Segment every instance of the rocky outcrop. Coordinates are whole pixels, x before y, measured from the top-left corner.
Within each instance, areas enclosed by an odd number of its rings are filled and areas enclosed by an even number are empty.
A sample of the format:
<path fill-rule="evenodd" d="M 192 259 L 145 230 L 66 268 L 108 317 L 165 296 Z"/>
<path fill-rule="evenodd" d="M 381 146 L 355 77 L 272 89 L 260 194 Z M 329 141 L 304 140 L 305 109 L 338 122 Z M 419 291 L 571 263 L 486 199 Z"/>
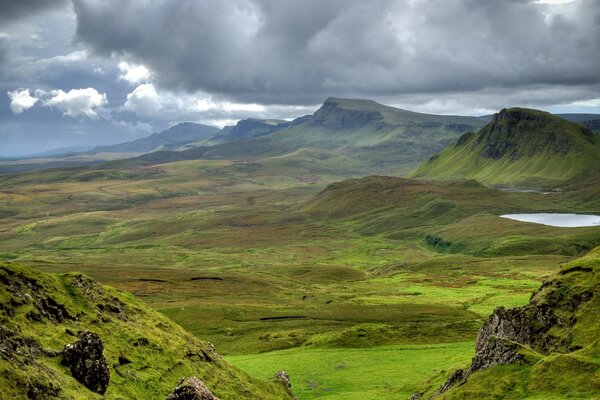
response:
<path fill-rule="evenodd" d="M 590 266 L 576 264 L 561 270 L 558 276 L 551 280 L 544 282 L 540 288 L 534 292 L 529 303 L 522 307 L 507 309 L 503 307 L 497 308 L 485 322 L 478 335 L 476 346 L 476 354 L 467 370 L 457 370 L 438 391 L 438 394 L 444 392 L 457 384 L 466 382 L 471 374 L 500 364 L 522 364 L 527 362 L 526 353 L 531 350 L 543 356 L 554 352 L 565 353 L 579 349 L 578 345 L 573 343 L 579 312 L 590 312 L 587 306 L 597 293 L 599 288 L 594 268 Z"/>
<path fill-rule="evenodd" d="M 476 146 L 483 142 L 483 147 L 480 153 L 482 157 L 496 160 L 506 157 L 514 160 L 524 157 L 529 157 L 548 152 L 553 155 L 564 156 L 569 153 L 580 151 L 574 140 L 560 128 L 559 118 L 548 113 L 522 109 L 503 109 L 494 115 L 490 123 L 481 132 L 474 144 Z"/>
<path fill-rule="evenodd" d="M 199 378 L 195 377 L 189 377 L 182 379 L 174 390 L 167 398 L 167 400 L 220 400 L 216 396 L 215 397 Z"/>
<path fill-rule="evenodd" d="M 547 335 L 548 331 L 554 326 L 562 323 L 547 306 L 507 309 L 501 307 L 495 310 L 485 323 L 478 336 L 476 347 L 476 354 L 469 369 L 469 373 L 475 371 L 484 369 L 499 364 L 523 363 L 523 355 L 517 351 L 523 345 L 538 349 L 543 353 L 547 352 L 558 344 L 558 339 Z"/>
<path fill-rule="evenodd" d="M 95 332 L 87 331 L 80 333 L 78 340 L 71 344 L 68 344 L 63 350 L 63 363 L 69 367 L 73 377 L 93 392 L 104 394 L 109 384 L 110 376 L 110 372 L 107 361 L 103 354 L 104 346 L 99 336 Z"/>
<path fill-rule="evenodd" d="M 284 371 L 279 371 L 276 373 L 274 378 L 278 381 L 282 382 L 288 389 L 291 389 L 291 380 L 289 374 Z"/>

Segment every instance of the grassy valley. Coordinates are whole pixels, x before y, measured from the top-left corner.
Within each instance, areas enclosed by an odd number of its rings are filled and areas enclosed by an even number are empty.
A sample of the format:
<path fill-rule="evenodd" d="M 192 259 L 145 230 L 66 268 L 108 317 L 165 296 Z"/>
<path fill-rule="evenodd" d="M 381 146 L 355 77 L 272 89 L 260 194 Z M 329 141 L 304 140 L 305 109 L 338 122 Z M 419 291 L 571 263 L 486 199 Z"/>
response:
<path fill-rule="evenodd" d="M 498 190 L 471 179 L 435 181 L 383 176 L 359 177 L 387 158 L 381 169 L 407 175 L 417 161 L 423 161 L 447 140 L 455 140 L 462 129 L 448 124 L 467 124 L 472 118 L 434 116 L 405 112 L 372 102 L 331 99 L 312 116 L 266 134 L 262 122 L 248 128 L 259 136 L 178 151 L 150 153 L 140 158 L 81 168 L 47 170 L 0 176 L 0 257 L 6 270 L 17 270 L 30 277 L 34 270 L 68 275 L 40 275 L 40 280 L 68 285 L 74 270 L 127 293 L 105 289 L 148 318 L 170 321 L 167 333 L 151 329 L 147 335 L 182 335 L 200 346 L 207 339 L 225 359 L 245 373 L 220 360 L 217 367 L 188 365 L 143 382 L 167 394 L 182 376 L 197 374 L 221 399 L 236 398 L 235 385 L 245 385 L 260 398 L 287 398 L 278 383 L 265 383 L 280 369 L 291 374 L 293 393 L 301 399 L 406 399 L 419 391 L 431 396 L 453 371 L 468 364 L 474 354 L 478 332 L 495 308 L 526 306 L 533 291 L 567 265 L 574 266 L 600 243 L 600 227 L 560 228 L 503 219 L 500 214 L 526 212 L 561 212 L 600 213 L 596 187 L 565 180 L 560 190 L 548 193 Z M 126 323 L 112 317 L 105 325 L 93 325 L 94 306 L 78 300 L 77 293 L 64 297 L 48 283 L 52 296 L 86 316 L 68 329 L 93 328 L 102 334 L 128 329 Z M 8 317 L 4 319 L 34 338 L 49 328 L 53 330 L 44 346 L 56 350 L 70 339 L 62 326 Z M 133 372 L 151 362 L 169 362 L 179 354 L 164 341 L 171 358 L 160 361 L 153 355 L 133 356 Z M 129 397 L 128 390 L 140 390 L 118 377 L 113 395 Z M 107 339 L 106 352 L 112 358 L 124 349 L 113 339 Z M 77 393 L 76 383 L 56 378 L 65 393 Z M 429 144 L 427 148 L 411 146 L 407 139 L 413 134 Z M 515 366 L 498 366 L 495 371 L 517 371 Z M 471 375 L 473 380 L 495 372 L 484 371 Z M 52 373 L 62 376 L 66 369 L 56 366 Z M 236 153 L 245 145 L 249 154 Z M 218 390 L 216 380 L 227 384 Z"/>

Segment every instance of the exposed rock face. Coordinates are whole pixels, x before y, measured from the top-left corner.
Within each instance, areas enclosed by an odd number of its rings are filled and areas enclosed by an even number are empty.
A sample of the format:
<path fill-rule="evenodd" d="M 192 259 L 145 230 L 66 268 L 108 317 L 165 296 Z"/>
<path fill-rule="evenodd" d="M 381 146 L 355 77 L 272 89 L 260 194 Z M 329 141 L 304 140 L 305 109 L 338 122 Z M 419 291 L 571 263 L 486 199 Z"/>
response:
<path fill-rule="evenodd" d="M 468 372 L 480 370 L 499 364 L 523 363 L 523 356 L 516 351 L 520 347 L 517 343 L 533 347 L 545 354 L 556 340 L 545 335 L 552 327 L 561 323 L 550 308 L 544 306 L 507 309 L 501 307 L 495 310 L 485 323 L 479 333 L 476 346 L 476 353 Z"/>
<path fill-rule="evenodd" d="M 289 374 L 284 371 L 278 371 L 275 375 L 275 379 L 282 382 L 288 389 L 291 389 L 291 380 Z"/>
<path fill-rule="evenodd" d="M 218 400 L 220 399 L 213 395 L 200 379 L 196 377 L 189 377 L 182 379 L 174 390 L 167 398 L 167 400 Z"/>
<path fill-rule="evenodd" d="M 547 355 L 553 352 L 568 352 L 578 349 L 571 342 L 573 337 L 574 327 L 577 323 L 577 313 L 586 309 L 586 305 L 594 298 L 600 285 L 594 286 L 594 269 L 590 267 L 575 265 L 560 272 L 558 277 L 543 283 L 541 287 L 534 292 L 529 303 L 522 307 L 507 309 L 503 307 L 497 308 L 487 320 L 480 331 L 476 343 L 476 354 L 467 370 L 457 370 L 437 392 L 442 393 L 459 382 L 464 383 L 472 373 L 500 364 L 521 364 L 527 362 L 522 350 L 528 347 L 539 353 Z M 585 274 L 579 278 L 571 278 L 572 274 Z"/>
<path fill-rule="evenodd" d="M 558 118 L 547 113 L 529 111 L 518 109 L 504 109 L 494 115 L 489 125 L 484 128 L 474 144 L 476 146 L 483 142 L 484 146 L 480 153 L 482 157 L 498 160 L 506 156 L 513 160 L 523 157 L 532 156 L 548 151 L 552 154 L 563 156 L 569 153 L 578 151 L 576 143 L 556 126 Z M 537 132 L 535 138 L 532 132 Z"/>
<path fill-rule="evenodd" d="M 105 393 L 109 383 L 110 377 L 110 373 L 107 361 L 103 354 L 104 346 L 99 336 L 95 332 L 85 331 L 80 334 L 80 338 L 75 342 L 66 346 L 63 350 L 63 362 L 70 367 L 71 375 L 90 390 L 101 394 Z"/>
<path fill-rule="evenodd" d="M 446 391 L 456 384 L 460 382 L 463 382 L 466 378 L 467 373 L 463 369 L 460 369 L 456 370 L 438 391 L 438 395 Z M 421 396 L 417 397 L 418 398 Z"/>
<path fill-rule="evenodd" d="M 334 101 L 327 99 L 320 109 L 315 112 L 313 116 L 313 124 L 318 125 L 325 126 L 336 129 L 355 129 L 360 128 L 374 122 L 380 124 L 384 124 L 383 117 L 380 112 L 376 111 L 358 110 L 349 110 L 342 107 Z"/>

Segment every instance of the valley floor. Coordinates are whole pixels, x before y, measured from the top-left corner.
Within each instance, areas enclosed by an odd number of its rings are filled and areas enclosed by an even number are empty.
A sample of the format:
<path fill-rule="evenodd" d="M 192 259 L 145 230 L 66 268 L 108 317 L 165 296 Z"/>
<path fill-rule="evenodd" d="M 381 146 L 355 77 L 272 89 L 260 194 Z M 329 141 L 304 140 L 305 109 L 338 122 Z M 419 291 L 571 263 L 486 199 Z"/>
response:
<path fill-rule="evenodd" d="M 445 200 L 472 212 L 447 221 L 445 208 L 432 216 L 427 197 L 416 217 L 399 205 L 385 210 L 384 219 L 416 221 L 410 226 L 386 230 L 364 230 L 374 219 L 364 213 L 342 218 L 331 218 L 307 211 L 307 201 L 330 183 L 347 177 L 338 171 L 318 175 L 281 167 L 277 160 L 258 164 L 220 161 L 188 161 L 143 168 L 126 176 L 117 171 L 48 171 L 0 178 L 0 200 L 3 223 L 0 229 L 0 259 L 33 266 L 44 271 L 81 271 L 104 283 L 131 292 L 199 337 L 211 341 L 228 360 L 261 378 L 281 369 L 291 372 L 293 389 L 301 399 L 351 399 L 366 398 L 391 399 L 407 398 L 424 379 L 444 380 L 443 372 L 467 363 L 473 354 L 473 343 L 481 324 L 495 307 L 524 305 L 539 283 L 600 239 L 598 228 L 581 228 L 568 231 L 501 219 L 487 210 L 497 206 L 499 211 L 530 211 L 532 202 L 542 209 L 572 209 L 572 202 L 535 193 L 505 193 L 476 200 L 488 206 L 465 205 L 455 197 Z M 444 235 L 441 241 L 425 240 L 434 233 Z"/>

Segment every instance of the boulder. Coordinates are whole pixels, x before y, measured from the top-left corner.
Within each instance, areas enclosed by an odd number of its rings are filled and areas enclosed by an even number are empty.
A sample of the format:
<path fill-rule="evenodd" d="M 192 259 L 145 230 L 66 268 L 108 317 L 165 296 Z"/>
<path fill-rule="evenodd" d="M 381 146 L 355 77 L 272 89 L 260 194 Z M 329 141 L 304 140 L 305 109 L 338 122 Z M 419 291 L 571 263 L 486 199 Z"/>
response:
<path fill-rule="evenodd" d="M 103 354 L 104 347 L 100 338 L 95 332 L 85 331 L 79 334 L 79 339 L 73 343 L 66 345 L 62 352 L 63 356 L 63 363 L 69 367 L 73 377 L 89 389 L 100 394 L 104 394 L 108 386 L 110 378 L 110 372 L 107 361 Z"/>
<path fill-rule="evenodd" d="M 278 371 L 275 375 L 275 379 L 281 382 L 289 389 L 291 389 L 291 380 L 289 374 L 284 371 Z"/>
<path fill-rule="evenodd" d="M 182 379 L 174 390 L 167 398 L 167 400 L 220 400 L 216 396 L 215 397 L 199 378 L 195 377 L 189 377 Z"/>

